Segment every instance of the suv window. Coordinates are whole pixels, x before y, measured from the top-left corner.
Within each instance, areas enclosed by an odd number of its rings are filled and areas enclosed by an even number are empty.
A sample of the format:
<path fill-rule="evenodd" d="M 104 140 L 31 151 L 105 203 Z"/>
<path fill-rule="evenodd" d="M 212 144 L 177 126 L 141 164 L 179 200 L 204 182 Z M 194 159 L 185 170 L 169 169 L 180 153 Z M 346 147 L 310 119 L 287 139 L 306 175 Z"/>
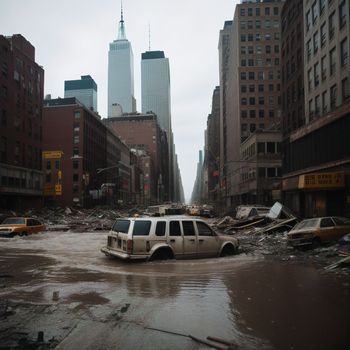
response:
<path fill-rule="evenodd" d="M 172 236 L 181 236 L 181 232 L 180 225 L 179 221 L 170 221 L 169 235 Z"/>
<path fill-rule="evenodd" d="M 35 223 L 33 219 L 27 219 L 27 226 L 35 226 Z"/>
<path fill-rule="evenodd" d="M 321 220 L 320 227 L 330 227 L 335 226 L 333 220 L 330 218 L 324 218 Z"/>
<path fill-rule="evenodd" d="M 133 236 L 145 236 L 149 235 L 151 223 L 151 221 L 135 221 L 133 231 Z"/>
<path fill-rule="evenodd" d="M 124 233 L 128 233 L 129 228 L 130 224 L 130 221 L 128 220 L 117 220 L 114 224 L 112 228 L 112 231 Z"/>
<path fill-rule="evenodd" d="M 155 232 L 156 236 L 164 236 L 165 234 L 166 226 L 166 222 L 164 221 L 158 221 L 156 226 L 156 230 Z"/>
<path fill-rule="evenodd" d="M 182 221 L 183 230 L 184 236 L 195 236 L 195 232 L 194 225 L 193 221 Z"/>
<path fill-rule="evenodd" d="M 202 222 L 197 222 L 198 234 L 200 236 L 213 236 L 214 234 L 211 228 L 204 223 Z"/>

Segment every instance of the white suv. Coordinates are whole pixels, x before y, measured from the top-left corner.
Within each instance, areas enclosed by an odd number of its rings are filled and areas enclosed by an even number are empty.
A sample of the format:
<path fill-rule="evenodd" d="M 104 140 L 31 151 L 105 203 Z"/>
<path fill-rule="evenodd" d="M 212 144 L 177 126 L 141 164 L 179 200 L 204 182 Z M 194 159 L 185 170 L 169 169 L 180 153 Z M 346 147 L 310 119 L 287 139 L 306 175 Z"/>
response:
<path fill-rule="evenodd" d="M 108 256 L 112 256 L 124 259 L 147 259 L 151 260 L 160 259 L 166 259 L 203 258 L 232 255 L 236 253 L 238 249 L 238 240 L 230 236 L 218 234 L 201 219 L 186 217 L 185 216 L 177 217 L 170 217 L 140 218 L 118 218 L 115 222 L 108 236 L 107 245 L 100 250 Z"/>

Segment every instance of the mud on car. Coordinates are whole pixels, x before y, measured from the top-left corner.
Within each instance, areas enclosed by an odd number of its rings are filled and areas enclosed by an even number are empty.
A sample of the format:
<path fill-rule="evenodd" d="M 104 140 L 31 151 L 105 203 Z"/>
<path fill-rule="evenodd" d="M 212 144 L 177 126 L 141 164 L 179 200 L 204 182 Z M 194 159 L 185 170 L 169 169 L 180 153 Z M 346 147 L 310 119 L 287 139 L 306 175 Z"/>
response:
<path fill-rule="evenodd" d="M 100 250 L 107 255 L 123 259 L 141 259 L 145 260 L 199 258 L 214 257 L 232 255 L 236 253 L 238 249 L 238 240 L 231 236 L 222 235 L 217 233 L 201 219 L 185 217 L 163 217 L 159 218 L 118 218 L 115 222 L 107 237 L 107 245 Z"/>

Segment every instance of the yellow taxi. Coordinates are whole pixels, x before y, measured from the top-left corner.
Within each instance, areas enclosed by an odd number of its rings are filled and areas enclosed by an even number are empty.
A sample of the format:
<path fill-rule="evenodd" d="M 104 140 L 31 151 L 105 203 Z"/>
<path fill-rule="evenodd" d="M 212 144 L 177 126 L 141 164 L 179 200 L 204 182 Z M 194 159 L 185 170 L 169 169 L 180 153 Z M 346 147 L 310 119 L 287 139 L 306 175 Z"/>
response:
<path fill-rule="evenodd" d="M 22 217 L 9 217 L 4 220 L 0 226 L 0 237 L 12 237 L 16 235 L 23 236 L 30 234 L 37 233 L 45 230 L 46 229 L 45 225 L 38 220 L 38 219 Z"/>

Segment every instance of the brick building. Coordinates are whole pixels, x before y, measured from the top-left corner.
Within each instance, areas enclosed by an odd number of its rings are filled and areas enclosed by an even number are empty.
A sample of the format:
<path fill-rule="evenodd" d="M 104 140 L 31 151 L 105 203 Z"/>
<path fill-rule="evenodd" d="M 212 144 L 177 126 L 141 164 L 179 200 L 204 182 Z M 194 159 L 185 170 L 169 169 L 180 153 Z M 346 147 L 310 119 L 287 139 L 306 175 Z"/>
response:
<path fill-rule="evenodd" d="M 17 34 L 10 37 L 0 36 L 0 65 L 1 69 L 0 78 L 0 194 L 0 207 L 5 209 L 22 210 L 32 207 L 39 207 L 42 202 L 43 176 L 41 163 L 42 141 L 42 107 L 44 83 L 44 69 L 35 62 L 35 48 L 21 35 Z"/>

